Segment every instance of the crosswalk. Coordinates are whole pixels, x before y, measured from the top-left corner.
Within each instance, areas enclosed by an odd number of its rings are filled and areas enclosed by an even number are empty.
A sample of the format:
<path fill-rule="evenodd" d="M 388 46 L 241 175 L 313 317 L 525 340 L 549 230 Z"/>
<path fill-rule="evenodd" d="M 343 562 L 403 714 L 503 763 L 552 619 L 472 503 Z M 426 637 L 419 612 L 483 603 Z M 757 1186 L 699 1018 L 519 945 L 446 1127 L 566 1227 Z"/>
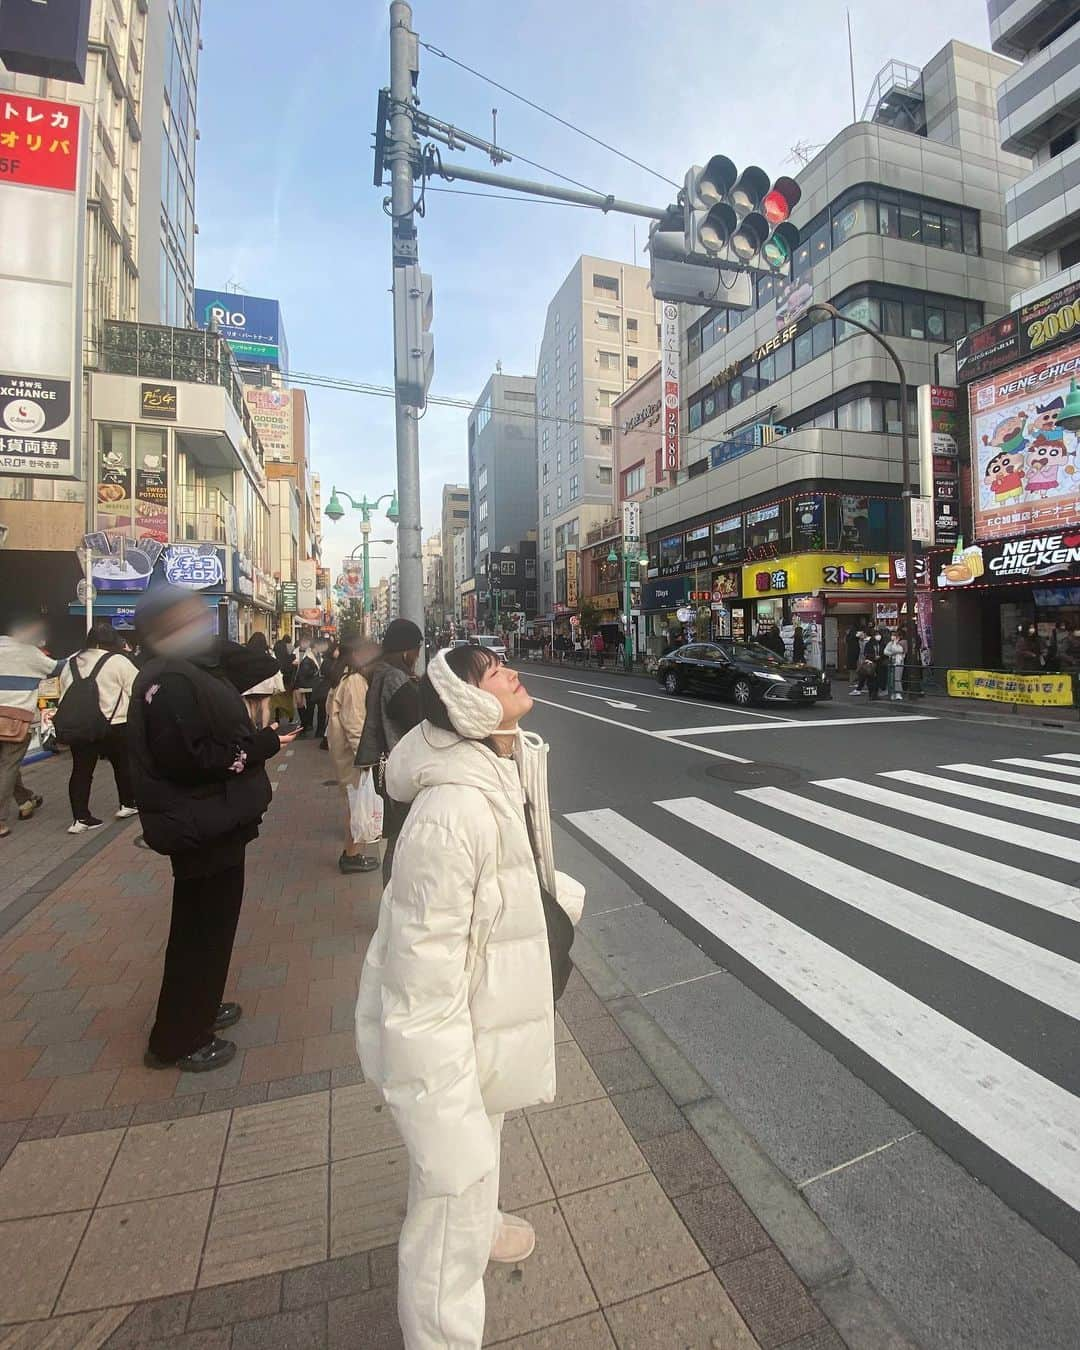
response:
<path fill-rule="evenodd" d="M 862 779 L 824 776 L 797 788 L 759 787 L 727 794 L 722 805 L 698 796 L 658 800 L 645 823 L 608 808 L 571 813 L 566 819 L 599 851 L 609 854 L 688 919 L 695 935 L 711 935 L 721 952 L 746 964 L 944 1116 L 1071 1210 L 1080 1212 L 1080 888 L 1080 804 L 1080 753 L 940 765 L 932 771 L 889 769 Z"/>

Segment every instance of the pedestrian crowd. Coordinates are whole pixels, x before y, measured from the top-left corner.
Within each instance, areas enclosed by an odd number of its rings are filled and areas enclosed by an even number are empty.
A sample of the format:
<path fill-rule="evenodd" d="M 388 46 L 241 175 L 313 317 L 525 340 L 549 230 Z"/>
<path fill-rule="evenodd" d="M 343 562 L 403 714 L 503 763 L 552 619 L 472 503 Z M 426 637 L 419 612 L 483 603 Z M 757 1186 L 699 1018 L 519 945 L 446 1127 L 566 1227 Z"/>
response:
<path fill-rule="evenodd" d="M 883 691 L 891 701 L 903 701 L 905 688 L 905 674 L 908 656 L 908 640 L 899 629 L 889 632 L 882 628 L 867 631 L 851 627 L 846 636 L 846 661 L 853 678 L 849 692 L 853 696 L 866 694 L 870 701 L 876 701 Z M 918 651 L 914 655 L 917 660 L 920 655 Z"/>
<path fill-rule="evenodd" d="M 45 680 L 59 680 L 60 698 L 53 722 L 56 744 L 70 749 L 72 833 L 100 830 L 105 823 L 89 813 L 96 764 L 107 759 L 116 783 L 118 819 L 139 814 L 144 846 L 168 858 L 172 874 L 171 915 L 158 1001 L 144 1056 L 145 1067 L 197 1073 L 217 1071 L 236 1057 L 236 1043 L 223 1034 L 244 1015 L 224 994 L 244 894 L 246 855 L 273 797 L 266 764 L 291 742 L 311 735 L 327 753 L 342 800 L 344 845 L 336 863 L 343 874 L 379 871 L 384 885 L 378 927 L 360 971 L 355 1035 L 362 1068 L 387 1101 L 410 1157 L 408 1205 L 399 1243 L 399 1319 L 408 1350 L 480 1349 L 484 1325 L 484 1273 L 489 1261 L 519 1264 L 532 1253 L 537 1238 L 529 1222 L 498 1209 L 500 1138 L 505 1114 L 555 1098 L 555 1004 L 569 979 L 573 929 L 583 909 L 584 889 L 556 869 L 547 783 L 547 745 L 520 727 L 533 702 L 516 672 L 487 647 L 467 645 L 437 651 L 418 676 L 424 634 L 408 620 L 393 620 L 379 643 L 354 635 L 335 647 L 326 639 L 232 642 L 216 635 L 214 613 L 192 592 L 163 585 L 146 592 L 136 607 L 133 648 L 107 619 L 93 624 L 81 649 L 60 662 L 45 654 L 43 623 L 35 617 L 10 624 L 0 640 L 0 837 L 7 836 L 10 805 L 26 820 L 43 804 L 20 777 Z"/>

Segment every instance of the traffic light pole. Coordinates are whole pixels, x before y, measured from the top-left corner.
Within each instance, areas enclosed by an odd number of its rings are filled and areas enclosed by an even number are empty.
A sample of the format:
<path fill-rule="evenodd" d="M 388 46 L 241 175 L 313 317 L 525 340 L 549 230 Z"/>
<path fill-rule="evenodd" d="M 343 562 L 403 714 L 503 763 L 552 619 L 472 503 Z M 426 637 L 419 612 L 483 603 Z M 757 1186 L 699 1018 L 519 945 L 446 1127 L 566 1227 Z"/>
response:
<path fill-rule="evenodd" d="M 414 81 L 418 73 L 418 40 L 412 29 L 412 10 L 406 0 L 393 0 L 390 6 L 390 136 L 384 153 L 391 172 L 393 295 L 395 325 L 402 323 L 407 300 L 406 267 L 418 261 L 413 192 L 414 168 L 419 162 L 419 146 L 414 129 Z M 395 392 L 398 523 L 399 614 L 424 630 L 422 568 L 418 410 L 403 403 L 400 392 Z"/>

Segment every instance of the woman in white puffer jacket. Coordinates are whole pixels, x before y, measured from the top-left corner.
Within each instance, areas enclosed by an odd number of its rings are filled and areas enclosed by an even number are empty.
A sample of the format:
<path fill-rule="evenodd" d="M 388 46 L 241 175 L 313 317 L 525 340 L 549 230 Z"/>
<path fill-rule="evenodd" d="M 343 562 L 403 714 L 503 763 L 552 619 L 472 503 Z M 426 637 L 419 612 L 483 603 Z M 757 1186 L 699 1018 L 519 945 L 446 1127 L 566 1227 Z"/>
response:
<path fill-rule="evenodd" d="M 479 1350 L 484 1326 L 483 1275 L 489 1259 L 516 1263 L 531 1254 L 536 1238 L 529 1223 L 498 1211 L 500 1133 L 504 1112 L 555 1099 L 553 977 L 540 884 L 576 923 L 585 898 L 581 885 L 555 871 L 546 778 L 546 744 L 518 729 L 533 702 L 515 672 L 481 647 L 463 647 L 437 653 L 420 687 L 425 720 L 401 740 L 387 761 L 387 789 L 392 799 L 411 804 L 361 978 L 356 1021 L 358 1051 L 365 1073 L 384 1093 L 411 1157 L 408 1209 L 399 1241 L 399 1316 L 407 1350 Z"/>

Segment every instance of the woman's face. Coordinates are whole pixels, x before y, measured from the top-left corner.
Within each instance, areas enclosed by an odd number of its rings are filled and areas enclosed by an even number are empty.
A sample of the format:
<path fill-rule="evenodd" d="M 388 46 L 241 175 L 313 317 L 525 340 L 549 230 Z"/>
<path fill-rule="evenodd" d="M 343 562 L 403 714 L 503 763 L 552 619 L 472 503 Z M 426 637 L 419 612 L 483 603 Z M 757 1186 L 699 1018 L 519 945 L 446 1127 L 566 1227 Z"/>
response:
<path fill-rule="evenodd" d="M 498 699 L 503 710 L 502 728 L 508 730 L 515 728 L 520 720 L 530 712 L 533 706 L 533 700 L 515 671 L 507 665 L 500 662 L 492 662 L 480 682 L 480 688 L 494 695 Z"/>

